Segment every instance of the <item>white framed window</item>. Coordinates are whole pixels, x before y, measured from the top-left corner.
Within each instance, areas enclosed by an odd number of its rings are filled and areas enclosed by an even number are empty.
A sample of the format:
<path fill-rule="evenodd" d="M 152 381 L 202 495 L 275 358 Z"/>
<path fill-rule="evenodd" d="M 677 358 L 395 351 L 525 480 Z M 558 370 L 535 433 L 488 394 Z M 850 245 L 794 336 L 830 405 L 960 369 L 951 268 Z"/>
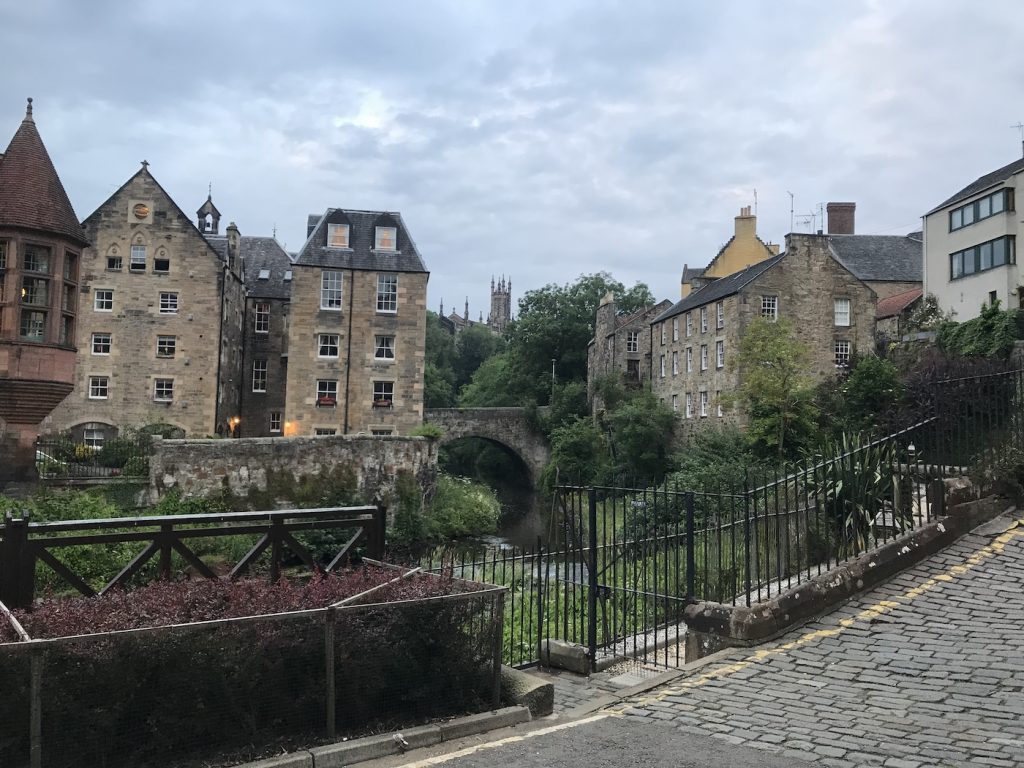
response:
<path fill-rule="evenodd" d="M 373 381 L 373 407 L 378 408 L 392 408 L 394 399 L 394 382 L 390 381 Z"/>
<path fill-rule="evenodd" d="M 167 378 L 158 378 L 154 380 L 154 400 L 158 402 L 169 402 L 173 401 L 174 387 L 174 380 Z"/>
<path fill-rule="evenodd" d="M 700 330 L 702 334 L 708 332 L 708 318 L 707 307 L 700 307 Z"/>
<path fill-rule="evenodd" d="M 377 280 L 377 298 L 376 300 L 377 312 L 394 313 L 397 311 L 398 281 L 398 276 L 391 274 L 380 274 Z"/>
<path fill-rule="evenodd" d="M 686 373 L 693 373 L 693 351 L 692 347 L 687 347 L 685 351 L 685 369 Z"/>
<path fill-rule="evenodd" d="M 94 293 L 94 311 L 101 312 L 112 312 L 113 308 L 113 295 L 114 293 L 112 289 L 97 289 Z"/>
<path fill-rule="evenodd" d="M 724 411 L 721 398 L 721 391 L 716 391 L 715 397 L 716 407 L 716 415 L 720 418 L 724 416 Z"/>
<path fill-rule="evenodd" d="M 157 349 L 156 353 L 157 357 L 166 358 L 173 358 L 176 353 L 176 336 L 157 335 Z"/>
<path fill-rule="evenodd" d="M 687 312 L 685 320 L 685 333 L 686 337 L 691 337 L 693 333 L 693 321 L 692 312 Z"/>
<path fill-rule="evenodd" d="M 849 298 L 834 298 L 834 326 L 848 327 L 851 323 L 851 302 Z"/>
<path fill-rule="evenodd" d="M 320 308 L 327 310 L 341 310 L 342 306 L 342 282 L 343 273 L 339 271 L 334 271 L 324 270 L 321 276 L 321 291 Z"/>
<path fill-rule="evenodd" d="M 146 245 L 132 245 L 130 251 L 130 258 L 129 271 L 145 271 L 147 258 L 146 249 Z"/>
<path fill-rule="evenodd" d="M 267 360 L 254 360 L 252 372 L 252 392 L 265 393 L 267 390 L 267 383 L 268 375 Z"/>
<path fill-rule="evenodd" d="M 693 417 L 693 398 L 691 393 L 685 393 L 685 418 L 689 419 Z"/>
<path fill-rule="evenodd" d="M 723 329 L 725 324 L 724 306 L 724 302 L 718 302 L 716 305 L 716 329 Z"/>
<path fill-rule="evenodd" d="M 773 322 L 777 320 L 778 316 L 778 297 L 774 295 L 765 295 L 761 297 L 761 316 L 766 319 Z"/>
<path fill-rule="evenodd" d="M 392 251 L 396 250 L 397 244 L 397 231 L 396 227 L 385 227 L 379 226 L 375 228 L 375 250 L 388 250 Z"/>
<path fill-rule="evenodd" d="M 337 428 L 326 428 L 318 427 L 314 429 L 314 436 L 333 436 L 337 434 Z"/>
<path fill-rule="evenodd" d="M 91 349 L 93 355 L 109 355 L 111 351 L 112 337 L 110 333 L 100 332 L 93 332 L 91 339 Z"/>
<path fill-rule="evenodd" d="M 708 416 L 708 410 L 709 396 L 707 391 L 701 391 L 699 394 L 699 413 L 701 418 L 704 418 Z"/>
<path fill-rule="evenodd" d="M 329 407 L 334 408 L 337 404 L 337 380 L 317 380 L 316 391 L 316 407 Z"/>
<path fill-rule="evenodd" d="M 109 392 L 109 378 L 106 376 L 89 376 L 89 399 L 107 399 Z"/>
<path fill-rule="evenodd" d="M 679 371 L 678 355 L 678 351 L 672 351 L 672 376 L 678 375 Z"/>
<path fill-rule="evenodd" d="M 678 412 L 679 408 L 678 403 L 678 395 L 674 394 L 671 397 L 671 405 L 673 412 Z"/>
<path fill-rule="evenodd" d="M 666 325 L 663 321 L 660 325 L 660 343 L 663 347 L 666 343 L 667 335 Z"/>
<path fill-rule="evenodd" d="M 700 370 L 705 372 L 708 368 L 708 347 L 706 344 L 700 346 Z"/>
<path fill-rule="evenodd" d="M 678 341 L 679 337 L 679 321 L 678 317 L 674 317 L 672 321 L 672 338 L 673 342 Z"/>
<path fill-rule="evenodd" d="M 327 245 L 331 248 L 349 248 L 349 224 L 328 224 L 328 238 Z"/>
<path fill-rule="evenodd" d="M 666 358 L 663 353 L 660 357 L 660 377 L 664 378 L 666 375 Z"/>
<path fill-rule="evenodd" d="M 834 361 L 836 367 L 846 367 L 850 364 L 852 351 L 852 343 L 848 340 L 835 340 L 834 345 Z"/>
<path fill-rule="evenodd" d="M 724 340 L 720 340 L 716 342 L 716 368 L 720 369 L 724 367 L 725 359 Z"/>
<path fill-rule="evenodd" d="M 159 314 L 177 314 L 179 309 L 178 293 L 174 292 L 161 292 L 159 302 Z"/>
<path fill-rule="evenodd" d="M 265 301 L 258 301 L 254 303 L 254 332 L 258 334 L 268 334 L 270 322 L 270 303 Z"/>
<path fill-rule="evenodd" d="M 97 450 L 102 448 L 105 438 L 105 430 L 101 428 L 87 427 L 83 431 L 83 443 L 90 448 Z"/>
<path fill-rule="evenodd" d="M 318 358 L 339 358 L 340 334 L 318 334 Z"/>
<path fill-rule="evenodd" d="M 106 269 L 109 271 L 120 271 L 123 267 L 123 261 L 122 256 L 116 253 L 113 253 L 107 256 L 107 264 Z"/>
<path fill-rule="evenodd" d="M 282 413 L 278 411 L 270 412 L 270 424 L 269 431 L 272 433 L 278 433 L 282 432 Z"/>
<path fill-rule="evenodd" d="M 377 335 L 375 338 L 375 360 L 395 360 L 395 337 L 391 335 Z"/>
<path fill-rule="evenodd" d="M 626 351 L 629 352 L 635 353 L 639 351 L 639 331 L 632 330 L 627 332 L 626 343 Z"/>

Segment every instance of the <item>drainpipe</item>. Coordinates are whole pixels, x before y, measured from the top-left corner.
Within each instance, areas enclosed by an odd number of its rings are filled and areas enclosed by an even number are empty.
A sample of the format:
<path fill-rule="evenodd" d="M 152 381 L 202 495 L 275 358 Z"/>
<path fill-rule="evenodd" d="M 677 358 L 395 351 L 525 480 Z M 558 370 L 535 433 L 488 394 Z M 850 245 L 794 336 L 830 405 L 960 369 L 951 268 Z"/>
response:
<path fill-rule="evenodd" d="M 226 285 L 228 266 L 224 265 L 220 279 L 220 308 L 218 325 L 217 358 L 215 385 L 215 415 L 214 434 L 217 434 L 217 428 L 220 424 L 221 408 L 220 396 L 221 388 L 221 379 L 223 352 L 223 333 L 225 306 Z"/>
<path fill-rule="evenodd" d="M 349 414 L 350 392 L 349 387 L 350 381 L 351 363 L 353 311 L 354 289 L 354 270 L 350 270 L 350 295 L 348 317 L 348 328 L 346 349 L 345 376 L 345 392 L 344 423 L 343 434 L 347 435 L 349 432 Z"/>

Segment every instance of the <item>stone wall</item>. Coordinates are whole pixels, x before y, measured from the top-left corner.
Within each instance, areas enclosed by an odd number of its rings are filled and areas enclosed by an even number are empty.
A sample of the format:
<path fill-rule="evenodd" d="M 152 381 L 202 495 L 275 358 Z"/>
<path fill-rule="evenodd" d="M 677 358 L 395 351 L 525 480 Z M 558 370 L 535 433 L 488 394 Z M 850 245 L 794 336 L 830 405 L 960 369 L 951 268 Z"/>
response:
<path fill-rule="evenodd" d="M 256 496 L 263 500 L 282 486 L 336 477 L 341 473 L 352 476 L 356 488 L 368 502 L 393 506 L 397 478 L 402 474 L 412 475 L 426 495 L 432 494 L 437 474 L 437 442 L 422 437 L 379 437 L 334 436 L 322 437 L 165 440 L 156 439 L 150 465 L 150 501 L 155 502 L 170 490 L 177 489 L 186 497 L 204 498 L 228 491 L 237 497 Z M 288 495 L 282 492 L 280 502 L 290 501 Z"/>

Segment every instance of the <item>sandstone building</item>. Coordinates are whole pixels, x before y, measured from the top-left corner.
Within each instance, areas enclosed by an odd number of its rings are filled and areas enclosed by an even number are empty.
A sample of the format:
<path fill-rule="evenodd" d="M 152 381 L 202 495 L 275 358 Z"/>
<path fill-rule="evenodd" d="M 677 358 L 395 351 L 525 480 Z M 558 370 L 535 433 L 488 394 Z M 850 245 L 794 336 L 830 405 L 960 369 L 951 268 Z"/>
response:
<path fill-rule="evenodd" d="M 465 304 L 464 312 L 461 316 L 453 309 L 450 314 L 445 315 L 443 299 L 440 305 L 438 317 L 442 327 L 453 334 L 457 334 L 466 328 L 475 325 L 482 325 L 498 334 L 503 334 L 510 324 L 512 315 L 512 305 L 511 296 L 512 284 L 511 279 L 501 276 L 497 282 L 492 275 L 490 293 L 490 309 L 485 323 L 482 311 L 478 321 L 470 320 L 469 302 L 467 297 Z"/>
<path fill-rule="evenodd" d="M 0 483 L 31 477 L 35 461 L 34 443 L 41 421 L 73 390 L 76 328 L 80 317 L 81 256 L 88 241 L 37 130 L 29 98 L 26 115 L 0 159 Z"/>
<path fill-rule="evenodd" d="M 238 229 L 230 226 L 221 248 L 215 248 L 164 190 L 143 162 L 142 167 L 84 221 L 85 235 L 91 244 L 82 253 L 80 292 L 81 309 L 76 334 L 78 354 L 74 392 L 53 412 L 46 425 L 53 430 L 70 430 L 75 440 L 97 447 L 126 427 L 165 423 L 189 435 L 228 434 L 237 422 L 244 298 Z"/>
<path fill-rule="evenodd" d="M 849 363 L 856 350 L 873 350 L 876 296 L 873 290 L 841 263 L 832 252 L 827 235 L 788 234 L 785 252 L 704 285 L 656 317 L 651 324 L 652 368 L 652 391 L 693 426 L 729 419 L 742 422 L 740 414 L 730 414 L 723 406 L 722 394 L 735 391 L 739 384 L 739 373 L 730 365 L 731 355 L 736 353 L 747 326 L 756 318 L 762 317 L 772 320 L 787 316 L 792 322 L 797 336 L 812 352 L 811 372 L 822 377 Z"/>
<path fill-rule="evenodd" d="M 713 280 L 729 276 L 747 267 L 779 254 L 779 245 L 764 242 L 756 235 L 756 216 L 751 213 L 751 208 L 748 206 L 741 209 L 740 214 L 734 218 L 734 234 L 722 247 L 706 268 L 694 268 L 684 265 L 681 281 L 681 297 L 685 298 L 693 291 L 699 289 Z"/>
<path fill-rule="evenodd" d="M 307 240 L 294 260 L 291 287 L 285 417 L 288 423 L 286 434 L 315 435 L 363 433 L 376 435 L 405 434 L 422 423 L 427 269 L 399 213 L 330 208 L 321 216 L 310 216 Z"/>

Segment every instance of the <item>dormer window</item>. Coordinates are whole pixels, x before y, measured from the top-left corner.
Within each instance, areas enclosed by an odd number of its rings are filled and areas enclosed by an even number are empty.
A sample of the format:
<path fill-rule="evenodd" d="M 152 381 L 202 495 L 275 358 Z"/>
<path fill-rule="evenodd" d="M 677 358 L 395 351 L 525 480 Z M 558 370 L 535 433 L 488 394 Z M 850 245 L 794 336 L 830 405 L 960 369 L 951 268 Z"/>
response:
<path fill-rule="evenodd" d="M 335 248 L 349 248 L 349 231 L 350 229 L 348 224 L 328 224 L 328 247 Z"/>
<path fill-rule="evenodd" d="M 270 276 L 270 269 L 260 269 L 258 275 L 258 280 L 268 280 Z"/>
<path fill-rule="evenodd" d="M 385 227 L 379 226 L 375 228 L 375 250 L 396 250 L 397 234 L 397 227 Z"/>
<path fill-rule="evenodd" d="M 284 279 L 287 283 L 287 281 L 291 281 L 293 277 L 293 273 L 292 270 L 286 270 L 284 273 Z"/>

